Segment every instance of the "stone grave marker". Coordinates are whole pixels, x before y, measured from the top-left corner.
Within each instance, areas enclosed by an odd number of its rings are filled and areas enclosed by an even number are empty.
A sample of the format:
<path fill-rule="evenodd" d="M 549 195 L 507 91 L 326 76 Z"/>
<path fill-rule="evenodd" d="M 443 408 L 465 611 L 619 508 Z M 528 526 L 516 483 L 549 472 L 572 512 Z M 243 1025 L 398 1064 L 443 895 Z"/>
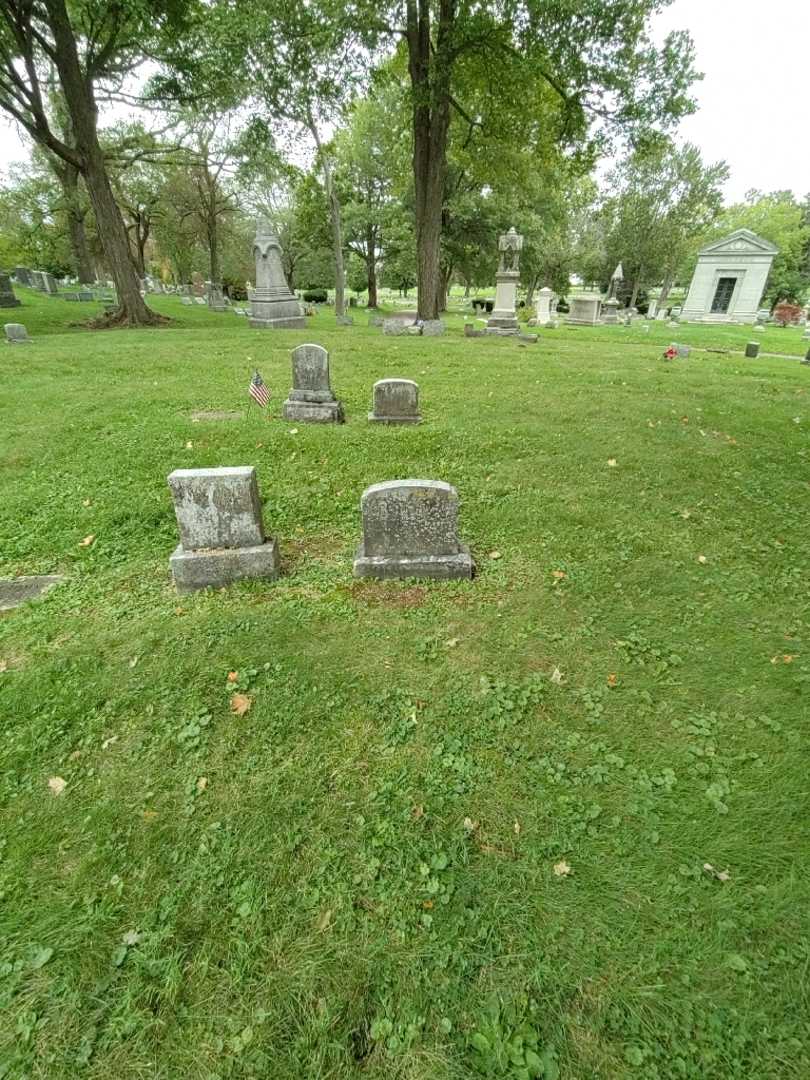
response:
<path fill-rule="evenodd" d="M 690 354 L 691 350 L 688 345 L 678 344 L 676 342 L 675 346 L 679 358 L 688 358 Z"/>
<path fill-rule="evenodd" d="M 20 306 L 21 302 L 15 295 L 12 284 L 10 275 L 4 273 L 0 273 L 0 307 L 8 308 Z"/>
<path fill-rule="evenodd" d="M 195 294 L 194 299 L 195 304 L 202 306 L 207 306 L 207 301 L 205 297 L 201 296 L 196 296 Z"/>
<path fill-rule="evenodd" d="M 486 331 L 482 328 L 476 328 L 474 324 L 469 322 L 464 322 L 464 336 L 469 338 L 478 337 L 486 337 Z"/>
<path fill-rule="evenodd" d="M 29 601 L 36 599 L 64 580 L 62 575 L 37 575 L 20 577 L 0 580 L 0 613 L 8 612 Z"/>
<path fill-rule="evenodd" d="M 11 323 L 7 323 L 4 327 L 6 342 L 10 344 L 29 343 L 31 339 L 28 336 L 26 328 L 23 324 Z"/>
<path fill-rule="evenodd" d="M 192 297 L 187 295 L 181 295 L 181 304 L 184 306 L 194 306 L 194 301 Z"/>
<path fill-rule="evenodd" d="M 343 314 L 345 315 L 336 315 L 336 325 L 343 326 L 351 326 L 354 324 L 354 320 L 352 316 Z"/>
<path fill-rule="evenodd" d="M 750 342 L 746 344 L 745 353 L 745 358 L 758 358 L 760 347 L 760 342 Z"/>
<path fill-rule="evenodd" d="M 395 336 L 407 334 L 412 324 L 401 318 L 385 318 L 383 321 L 383 331 L 384 335 L 395 335 Z"/>
<path fill-rule="evenodd" d="M 363 538 L 354 561 L 354 576 L 383 579 L 411 577 L 443 579 L 472 578 L 474 571 L 474 564 L 469 551 L 458 539 L 458 495 L 453 487 L 441 481 L 409 479 L 375 484 L 365 490 L 361 499 Z"/>
<path fill-rule="evenodd" d="M 15 267 L 14 272 L 14 277 L 19 284 L 30 287 L 31 285 L 31 272 L 28 268 L 22 267 Z"/>
<path fill-rule="evenodd" d="M 421 422 L 421 416 L 419 412 L 419 388 L 417 383 L 411 380 L 398 378 L 390 378 L 376 381 L 373 388 L 373 408 L 368 417 L 369 421 L 389 425 L 398 425 L 417 424 Z"/>
<path fill-rule="evenodd" d="M 265 536 L 256 473 L 254 467 L 227 467 L 206 469 L 179 469 L 171 473 L 168 478 L 180 534 L 180 543 L 170 558 L 170 567 L 177 590 L 182 593 L 210 587 L 220 587 L 239 580 L 276 578 L 279 572 L 278 546 L 274 538 Z"/>
<path fill-rule="evenodd" d="M 368 327 L 382 327 L 384 323 L 383 317 L 376 315 L 370 315 L 368 318 Z"/>
<path fill-rule="evenodd" d="M 42 275 L 44 291 L 50 295 L 58 295 L 58 285 L 54 276 L 50 273 L 44 272 Z"/>
<path fill-rule="evenodd" d="M 577 325 L 593 326 L 598 324 L 601 314 L 602 303 L 600 297 L 592 295 L 577 295 L 570 298 L 570 310 L 566 321 L 570 324 Z"/>
<path fill-rule="evenodd" d="M 301 422 L 330 423 L 341 423 L 345 420 L 342 405 L 335 397 L 331 388 L 329 372 L 329 355 L 326 349 L 316 344 L 303 344 L 292 351 L 292 374 L 293 386 L 283 406 L 284 419 Z"/>
<path fill-rule="evenodd" d="M 250 325 L 255 328 L 305 329 L 306 320 L 298 301 L 289 289 L 283 267 L 281 245 L 269 222 L 259 219 L 252 250 L 255 261 L 256 285 L 255 290 L 247 290 L 251 302 Z"/>
<path fill-rule="evenodd" d="M 433 320 L 424 320 L 421 326 L 422 336 L 442 336 L 445 332 L 445 324 L 443 320 L 439 319 Z"/>
<path fill-rule="evenodd" d="M 205 281 L 207 307 L 213 311 L 224 311 L 226 307 L 222 284 Z"/>

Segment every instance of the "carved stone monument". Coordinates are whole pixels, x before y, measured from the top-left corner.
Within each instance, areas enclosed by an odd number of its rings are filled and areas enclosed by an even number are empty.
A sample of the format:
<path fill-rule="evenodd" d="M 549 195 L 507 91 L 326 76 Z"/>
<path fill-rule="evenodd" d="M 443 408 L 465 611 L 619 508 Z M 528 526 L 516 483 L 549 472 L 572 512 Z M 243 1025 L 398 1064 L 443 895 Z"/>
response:
<path fill-rule="evenodd" d="M 369 421 L 389 425 L 400 425 L 417 424 L 421 422 L 421 416 L 419 412 L 419 391 L 418 384 L 412 380 L 397 378 L 390 378 L 376 381 L 373 388 L 373 410 L 368 416 Z"/>
<path fill-rule="evenodd" d="M 169 474 L 168 483 L 172 493 L 181 542 L 170 558 L 170 567 L 178 592 L 189 592 L 209 587 L 220 587 L 239 580 L 255 578 L 275 578 L 279 573 L 278 548 L 275 539 L 265 536 L 256 473 L 253 467 L 228 467 L 205 469 L 179 469 Z"/>
<path fill-rule="evenodd" d="M 570 324 L 590 326 L 597 325 L 600 319 L 602 303 L 600 297 L 592 295 L 582 295 L 572 296 L 570 303 L 570 310 L 566 321 Z"/>
<path fill-rule="evenodd" d="M 355 577 L 390 578 L 432 578 L 439 579 L 472 578 L 474 571 L 474 564 L 469 551 L 458 539 L 458 495 L 453 487 L 441 481 L 409 479 L 375 484 L 365 490 L 361 499 L 363 537 L 354 562 Z"/>
<path fill-rule="evenodd" d="M 300 422 L 327 423 L 342 423 L 344 419 L 342 403 L 336 399 L 330 386 L 329 369 L 329 356 L 327 350 L 317 344 L 303 344 L 292 351 L 292 370 L 293 386 L 283 406 L 284 419 Z"/>
<path fill-rule="evenodd" d="M 282 253 L 279 241 L 268 223 L 260 220 L 257 224 L 257 230 L 253 248 L 256 265 L 256 288 L 250 295 L 251 306 L 250 325 L 257 328 L 286 328 L 303 329 L 307 323 L 299 302 L 291 292 L 287 284 L 282 263 Z"/>
<path fill-rule="evenodd" d="M 523 243 L 523 237 L 518 234 L 513 227 L 499 238 L 499 264 L 496 276 L 496 294 L 493 311 L 487 322 L 487 332 L 494 334 L 516 334 L 519 329 L 516 314 L 516 295 L 519 278 L 519 258 Z"/>

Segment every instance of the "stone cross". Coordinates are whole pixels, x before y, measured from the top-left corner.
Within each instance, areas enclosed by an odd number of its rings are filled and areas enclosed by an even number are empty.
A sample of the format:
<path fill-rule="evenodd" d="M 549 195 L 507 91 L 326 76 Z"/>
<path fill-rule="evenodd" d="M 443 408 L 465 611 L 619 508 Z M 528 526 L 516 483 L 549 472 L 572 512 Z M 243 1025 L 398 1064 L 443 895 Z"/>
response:
<path fill-rule="evenodd" d="M 257 222 L 257 229 L 253 247 L 256 269 L 256 288 L 249 293 L 251 304 L 250 326 L 258 328 L 283 328 L 304 329 L 306 321 L 298 301 L 289 289 L 283 267 L 281 244 L 268 222 L 261 220 Z"/>
<path fill-rule="evenodd" d="M 6 342 L 10 344 L 23 343 L 27 343 L 31 340 L 28 335 L 26 328 L 23 324 L 11 323 L 7 323 L 4 327 Z"/>
<path fill-rule="evenodd" d="M 373 410 L 368 416 L 369 421 L 389 425 L 400 425 L 417 424 L 421 422 L 419 411 L 419 388 L 416 382 L 406 379 L 390 378 L 375 382 L 373 389 Z"/>
<path fill-rule="evenodd" d="M 171 473 L 168 478 L 180 534 L 180 543 L 170 558 L 170 567 L 178 592 L 188 592 L 208 587 L 218 587 L 243 579 L 276 577 L 279 571 L 277 542 L 265 535 L 256 474 L 254 467 L 225 467 L 206 469 L 179 469 Z"/>
<path fill-rule="evenodd" d="M 474 564 L 467 547 L 460 543 L 458 536 L 458 495 L 453 487 L 441 481 L 411 479 L 378 483 L 366 489 L 361 498 L 363 537 L 354 562 L 354 573 L 356 577 L 391 578 L 434 578 L 439 579 L 472 578 L 474 570 Z"/>
<path fill-rule="evenodd" d="M 299 422 L 342 423 L 344 419 L 342 403 L 336 399 L 330 386 L 329 367 L 329 355 L 326 349 L 316 344 L 304 344 L 292 350 L 292 376 L 293 386 L 283 406 L 283 415 L 285 419 Z"/>

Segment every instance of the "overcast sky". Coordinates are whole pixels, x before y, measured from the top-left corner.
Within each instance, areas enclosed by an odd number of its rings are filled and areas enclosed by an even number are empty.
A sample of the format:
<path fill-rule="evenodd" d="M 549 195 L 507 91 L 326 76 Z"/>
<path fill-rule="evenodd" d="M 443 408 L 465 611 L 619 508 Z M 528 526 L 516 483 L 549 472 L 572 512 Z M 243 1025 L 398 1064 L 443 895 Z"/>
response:
<path fill-rule="evenodd" d="M 654 22 L 654 35 L 661 40 L 672 29 L 689 29 L 695 41 L 698 68 L 706 77 L 694 87 L 699 111 L 681 122 L 680 137 L 696 144 L 707 162 L 725 159 L 732 173 L 725 191 L 727 202 L 739 201 L 753 187 L 764 191 L 791 189 L 799 198 L 810 192 L 810 137 L 808 131 L 810 96 L 810 0 L 779 0 L 770 7 L 759 0 L 677 0 Z M 27 156 L 15 128 L 0 119 L 0 169 Z"/>

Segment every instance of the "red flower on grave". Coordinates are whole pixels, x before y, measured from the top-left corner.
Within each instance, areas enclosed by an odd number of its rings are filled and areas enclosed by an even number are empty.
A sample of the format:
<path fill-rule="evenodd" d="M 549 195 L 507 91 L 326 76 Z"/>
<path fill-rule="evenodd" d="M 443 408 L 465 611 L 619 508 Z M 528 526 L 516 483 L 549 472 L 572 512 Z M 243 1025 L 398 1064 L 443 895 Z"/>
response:
<path fill-rule="evenodd" d="M 678 354 L 677 349 L 673 346 L 669 346 L 663 354 L 663 360 L 668 361 L 674 359 Z"/>

